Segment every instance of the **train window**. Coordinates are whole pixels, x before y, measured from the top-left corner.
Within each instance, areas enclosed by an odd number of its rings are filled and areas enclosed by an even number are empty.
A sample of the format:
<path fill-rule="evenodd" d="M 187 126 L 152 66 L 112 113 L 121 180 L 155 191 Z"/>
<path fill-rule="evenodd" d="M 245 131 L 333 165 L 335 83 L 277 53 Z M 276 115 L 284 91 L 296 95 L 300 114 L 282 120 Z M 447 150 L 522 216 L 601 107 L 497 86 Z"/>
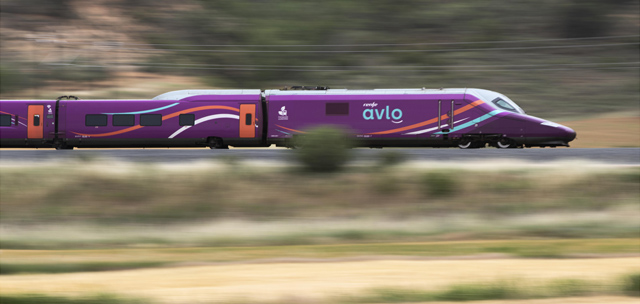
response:
<path fill-rule="evenodd" d="M 11 116 L 12 115 L 6 114 L 0 114 L 0 126 L 10 126 L 12 125 Z"/>
<path fill-rule="evenodd" d="M 504 100 L 500 98 L 497 98 L 492 101 L 495 105 L 502 109 L 513 112 L 518 113 L 518 111 L 510 104 Z"/>
<path fill-rule="evenodd" d="M 115 126 L 134 126 L 135 122 L 135 115 L 129 114 L 114 114 L 112 118 L 112 125 Z"/>
<path fill-rule="evenodd" d="M 193 126 L 195 123 L 195 115 L 193 114 L 180 114 L 179 117 L 179 125 L 182 126 Z"/>
<path fill-rule="evenodd" d="M 245 125 L 252 125 L 252 115 L 251 113 L 247 113 L 245 116 Z"/>
<path fill-rule="evenodd" d="M 161 126 L 162 124 L 162 115 L 160 114 L 142 114 L 140 117 L 140 125 L 143 126 Z"/>
<path fill-rule="evenodd" d="M 349 103 L 344 102 L 346 103 L 326 103 L 326 115 L 333 116 L 345 116 L 349 115 Z"/>
<path fill-rule="evenodd" d="M 85 117 L 85 125 L 88 126 L 107 126 L 107 115 L 103 114 L 87 114 Z"/>

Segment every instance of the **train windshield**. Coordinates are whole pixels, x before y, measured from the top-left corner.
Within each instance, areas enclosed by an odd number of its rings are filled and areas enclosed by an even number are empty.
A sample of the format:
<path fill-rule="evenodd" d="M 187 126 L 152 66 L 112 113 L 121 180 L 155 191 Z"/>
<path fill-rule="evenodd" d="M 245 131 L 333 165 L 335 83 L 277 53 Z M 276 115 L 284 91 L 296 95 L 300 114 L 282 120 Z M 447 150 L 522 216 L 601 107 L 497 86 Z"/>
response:
<path fill-rule="evenodd" d="M 521 114 L 525 114 L 525 112 L 516 104 L 511 100 L 505 96 L 500 94 L 497 98 L 493 99 L 492 102 L 497 108 L 508 111 Z"/>
<path fill-rule="evenodd" d="M 514 107 L 504 100 L 500 98 L 497 98 L 492 101 L 492 102 L 497 106 L 502 109 L 513 112 L 518 113 L 518 112 Z"/>

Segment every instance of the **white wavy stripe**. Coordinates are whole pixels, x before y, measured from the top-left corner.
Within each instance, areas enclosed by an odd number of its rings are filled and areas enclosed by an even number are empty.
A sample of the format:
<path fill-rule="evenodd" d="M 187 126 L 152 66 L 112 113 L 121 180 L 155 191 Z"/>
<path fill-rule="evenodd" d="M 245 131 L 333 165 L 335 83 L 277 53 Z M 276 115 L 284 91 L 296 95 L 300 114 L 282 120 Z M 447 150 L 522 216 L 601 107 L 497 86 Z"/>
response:
<path fill-rule="evenodd" d="M 208 116 L 195 120 L 193 127 L 194 126 L 204 122 L 211 120 L 220 119 L 225 118 L 236 119 L 240 120 L 238 115 L 230 114 L 216 114 Z M 186 130 L 192 127 L 193 126 L 183 126 L 183 127 L 179 129 L 167 138 L 173 138 L 181 133 Z"/>
<path fill-rule="evenodd" d="M 432 127 L 434 128 L 430 128 L 416 131 L 407 133 L 402 134 L 404 135 L 414 135 L 426 133 L 429 132 L 434 131 L 439 128 L 437 127 Z M 456 124 L 465 120 L 469 118 L 465 118 L 454 122 L 454 124 Z M 445 125 L 441 125 L 440 128 L 446 127 L 449 125 L 447 124 L 443 124 Z"/>

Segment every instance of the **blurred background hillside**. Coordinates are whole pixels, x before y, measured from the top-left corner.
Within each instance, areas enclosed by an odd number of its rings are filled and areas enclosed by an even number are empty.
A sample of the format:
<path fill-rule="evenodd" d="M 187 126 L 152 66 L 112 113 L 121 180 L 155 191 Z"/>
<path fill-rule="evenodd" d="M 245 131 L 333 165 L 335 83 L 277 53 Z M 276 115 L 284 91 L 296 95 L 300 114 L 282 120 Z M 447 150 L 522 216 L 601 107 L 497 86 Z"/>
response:
<path fill-rule="evenodd" d="M 27 98 L 52 98 L 73 93 L 81 98 L 149 98 L 170 90 L 193 88 L 277 88 L 294 85 L 325 85 L 333 88 L 478 87 L 499 91 L 511 97 L 532 115 L 553 119 L 617 112 L 638 113 L 640 109 L 640 2 L 633 0 L 599 1 L 595 0 L 487 1 L 347 0 L 333 1 L 238 1 L 100 0 L 1 0 L 1 76 L 0 97 L 4 99 Z"/>

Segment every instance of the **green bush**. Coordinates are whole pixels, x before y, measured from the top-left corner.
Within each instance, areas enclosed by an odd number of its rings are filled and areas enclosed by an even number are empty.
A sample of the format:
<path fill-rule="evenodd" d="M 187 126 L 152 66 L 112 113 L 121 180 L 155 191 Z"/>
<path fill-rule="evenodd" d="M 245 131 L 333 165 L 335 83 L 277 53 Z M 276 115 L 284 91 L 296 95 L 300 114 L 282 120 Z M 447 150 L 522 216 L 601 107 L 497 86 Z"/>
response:
<path fill-rule="evenodd" d="M 311 130 L 307 133 L 301 136 L 294 138 L 293 145 L 301 149 L 296 150 L 296 156 L 307 171 L 314 172 L 339 172 L 351 157 L 351 149 L 352 145 L 350 140 L 343 131 L 337 128 L 329 126 L 323 126 Z"/>
<path fill-rule="evenodd" d="M 430 197 L 446 197 L 451 196 L 455 193 L 456 185 L 454 177 L 452 173 L 448 172 L 436 172 L 428 172 L 423 178 L 423 184 L 425 193 Z"/>
<path fill-rule="evenodd" d="M 407 160 L 407 156 L 401 152 L 392 150 L 388 151 L 384 151 L 380 153 L 378 163 L 380 167 L 388 167 L 400 164 L 405 161 Z"/>
<path fill-rule="evenodd" d="M 637 274 L 631 274 L 624 278 L 623 288 L 623 292 L 628 295 L 631 296 L 640 297 L 640 273 L 635 273 Z"/>

